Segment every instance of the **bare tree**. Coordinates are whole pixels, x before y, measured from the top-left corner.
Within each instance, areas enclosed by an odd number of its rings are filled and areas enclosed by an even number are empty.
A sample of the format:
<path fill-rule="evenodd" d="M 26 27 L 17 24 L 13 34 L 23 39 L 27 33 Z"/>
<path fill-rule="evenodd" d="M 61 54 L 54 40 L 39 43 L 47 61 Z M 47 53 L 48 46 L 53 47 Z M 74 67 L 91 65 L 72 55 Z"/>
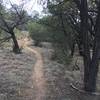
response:
<path fill-rule="evenodd" d="M 11 38 L 13 41 L 14 46 L 13 47 L 13 52 L 18 53 L 20 53 L 20 49 L 15 35 L 14 30 L 16 28 L 20 25 L 25 24 L 27 22 L 26 13 L 23 8 L 24 5 L 22 3 L 20 6 L 16 5 L 13 5 L 9 0 L 11 7 L 9 10 L 7 8 L 6 10 L 2 3 L 0 3 L 0 8 L 1 6 L 0 13 L 0 28 L 4 31 L 8 33 L 10 33 L 8 34 L 12 37 Z"/>

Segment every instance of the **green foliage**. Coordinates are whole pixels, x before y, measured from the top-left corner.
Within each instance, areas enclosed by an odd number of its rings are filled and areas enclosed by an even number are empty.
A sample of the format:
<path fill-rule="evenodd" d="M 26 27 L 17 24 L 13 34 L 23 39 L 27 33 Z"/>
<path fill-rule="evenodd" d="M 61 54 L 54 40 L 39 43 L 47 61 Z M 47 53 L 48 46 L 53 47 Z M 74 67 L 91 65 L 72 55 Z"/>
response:
<path fill-rule="evenodd" d="M 71 11 L 72 13 L 74 8 L 75 10 L 75 4 L 71 2 L 68 0 L 61 1 L 57 0 L 52 0 L 48 2 L 48 10 L 51 15 L 43 19 L 42 19 L 44 23 L 45 23 L 51 27 L 53 32 L 54 33 L 52 39 L 53 37 L 53 46 L 55 51 L 52 59 L 55 59 L 60 63 L 66 64 L 70 63 L 71 59 L 69 52 L 71 49 L 73 42 L 75 39 L 76 32 L 75 31 L 71 26 L 69 23 L 69 19 L 68 21 L 67 17 L 70 17 L 66 15 L 70 13 L 71 15 Z"/>
<path fill-rule="evenodd" d="M 50 32 L 50 28 L 42 24 L 40 24 L 36 22 L 30 22 L 28 23 L 28 27 L 30 34 L 30 35 L 32 38 L 33 39 L 36 41 L 41 41 L 39 42 L 44 41 L 51 42 L 52 40 L 51 35 L 52 37 L 52 33 Z"/>
<path fill-rule="evenodd" d="M 69 51 L 67 47 L 62 44 L 53 44 L 54 50 L 54 52 L 51 59 L 54 60 L 55 60 L 59 63 L 61 63 L 65 65 L 66 65 L 70 64 L 71 60 L 72 60 L 70 54 L 69 56 Z"/>

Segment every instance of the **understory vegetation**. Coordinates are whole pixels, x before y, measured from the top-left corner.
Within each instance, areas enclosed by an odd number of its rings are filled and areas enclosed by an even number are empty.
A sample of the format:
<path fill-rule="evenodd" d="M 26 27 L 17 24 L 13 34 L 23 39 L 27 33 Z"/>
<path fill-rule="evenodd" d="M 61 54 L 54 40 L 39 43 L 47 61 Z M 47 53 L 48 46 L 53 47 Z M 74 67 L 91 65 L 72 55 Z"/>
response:
<path fill-rule="evenodd" d="M 22 47 L 20 47 L 20 45 L 19 41 L 22 39 L 26 39 L 26 36 L 29 40 L 33 40 L 32 42 L 32 46 L 37 47 L 42 47 L 43 43 L 48 43 L 52 44 L 53 53 L 51 59 L 56 61 L 61 64 L 66 65 L 71 64 L 73 60 L 76 55 L 81 58 L 83 64 L 81 64 L 84 73 L 83 76 L 84 76 L 82 85 L 82 89 L 87 92 L 92 93 L 96 92 L 97 84 L 97 78 L 99 71 L 100 50 L 100 1 L 98 0 L 42 0 L 38 1 L 40 6 L 41 4 L 42 10 L 41 14 L 36 11 L 32 11 L 32 12 L 28 11 L 25 9 L 25 5 L 30 1 L 26 0 L 20 0 L 20 4 L 14 4 L 13 5 L 12 0 L 7 0 L 7 4 L 9 4 L 9 8 L 5 3 L 4 0 L 3 0 L 1 1 L 0 2 L 0 46 L 4 45 L 5 48 L 8 48 L 16 54 L 21 54 L 22 52 Z M 28 14 L 31 13 L 33 14 Z"/>
<path fill-rule="evenodd" d="M 29 21 L 27 26 L 31 37 L 34 41 L 35 42 L 35 46 L 42 46 L 41 43 L 42 42 L 47 42 L 51 43 L 54 50 L 53 54 L 51 59 L 53 60 L 57 60 L 59 63 L 68 64 L 69 64 L 71 60 L 70 49 L 69 44 L 71 40 L 70 39 L 68 44 L 68 39 L 66 43 L 66 38 L 63 32 L 61 30 L 59 33 L 59 30 L 56 30 L 51 27 L 50 26 L 45 24 L 46 23 L 42 23 L 42 22 L 44 19 L 44 18 L 37 21 L 34 21 L 34 20 L 30 22 Z M 50 18 L 48 17 L 46 18 L 45 19 L 47 20 Z"/>

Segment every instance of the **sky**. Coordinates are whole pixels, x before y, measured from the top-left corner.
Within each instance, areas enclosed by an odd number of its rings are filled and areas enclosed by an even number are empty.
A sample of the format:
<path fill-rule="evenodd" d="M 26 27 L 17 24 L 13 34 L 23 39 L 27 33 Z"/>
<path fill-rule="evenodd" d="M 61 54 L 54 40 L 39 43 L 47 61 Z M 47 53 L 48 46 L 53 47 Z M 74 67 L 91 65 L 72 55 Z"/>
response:
<path fill-rule="evenodd" d="M 24 8 L 29 14 L 33 14 L 32 13 L 34 10 L 39 12 L 40 16 L 42 13 L 43 8 L 41 4 L 40 6 L 39 0 L 25 0 L 28 2 L 26 3 L 25 4 Z M 25 1 L 23 0 L 10 0 L 12 2 L 12 4 L 15 4 L 20 5 L 21 1 Z M 6 2 L 9 2 L 9 0 L 8 0 L 4 0 L 5 4 L 7 8 L 10 8 L 10 4 Z"/>

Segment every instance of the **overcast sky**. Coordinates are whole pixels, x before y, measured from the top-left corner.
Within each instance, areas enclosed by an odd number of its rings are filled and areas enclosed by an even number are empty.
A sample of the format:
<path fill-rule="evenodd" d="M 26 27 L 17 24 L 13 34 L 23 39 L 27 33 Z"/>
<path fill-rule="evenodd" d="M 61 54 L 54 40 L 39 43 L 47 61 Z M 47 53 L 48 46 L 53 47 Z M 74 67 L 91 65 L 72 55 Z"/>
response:
<path fill-rule="evenodd" d="M 27 0 L 27 2 L 24 7 L 25 11 L 26 9 L 29 14 L 33 12 L 32 11 L 36 10 L 37 11 L 41 14 L 41 13 L 43 9 L 43 7 L 39 4 L 38 0 Z M 20 5 L 18 4 L 22 3 L 20 2 L 25 0 L 10 0 L 14 5 L 15 4 Z M 5 0 L 4 0 L 5 3 L 8 8 L 10 8 L 10 4 L 6 2 L 9 2 L 9 0 Z"/>

